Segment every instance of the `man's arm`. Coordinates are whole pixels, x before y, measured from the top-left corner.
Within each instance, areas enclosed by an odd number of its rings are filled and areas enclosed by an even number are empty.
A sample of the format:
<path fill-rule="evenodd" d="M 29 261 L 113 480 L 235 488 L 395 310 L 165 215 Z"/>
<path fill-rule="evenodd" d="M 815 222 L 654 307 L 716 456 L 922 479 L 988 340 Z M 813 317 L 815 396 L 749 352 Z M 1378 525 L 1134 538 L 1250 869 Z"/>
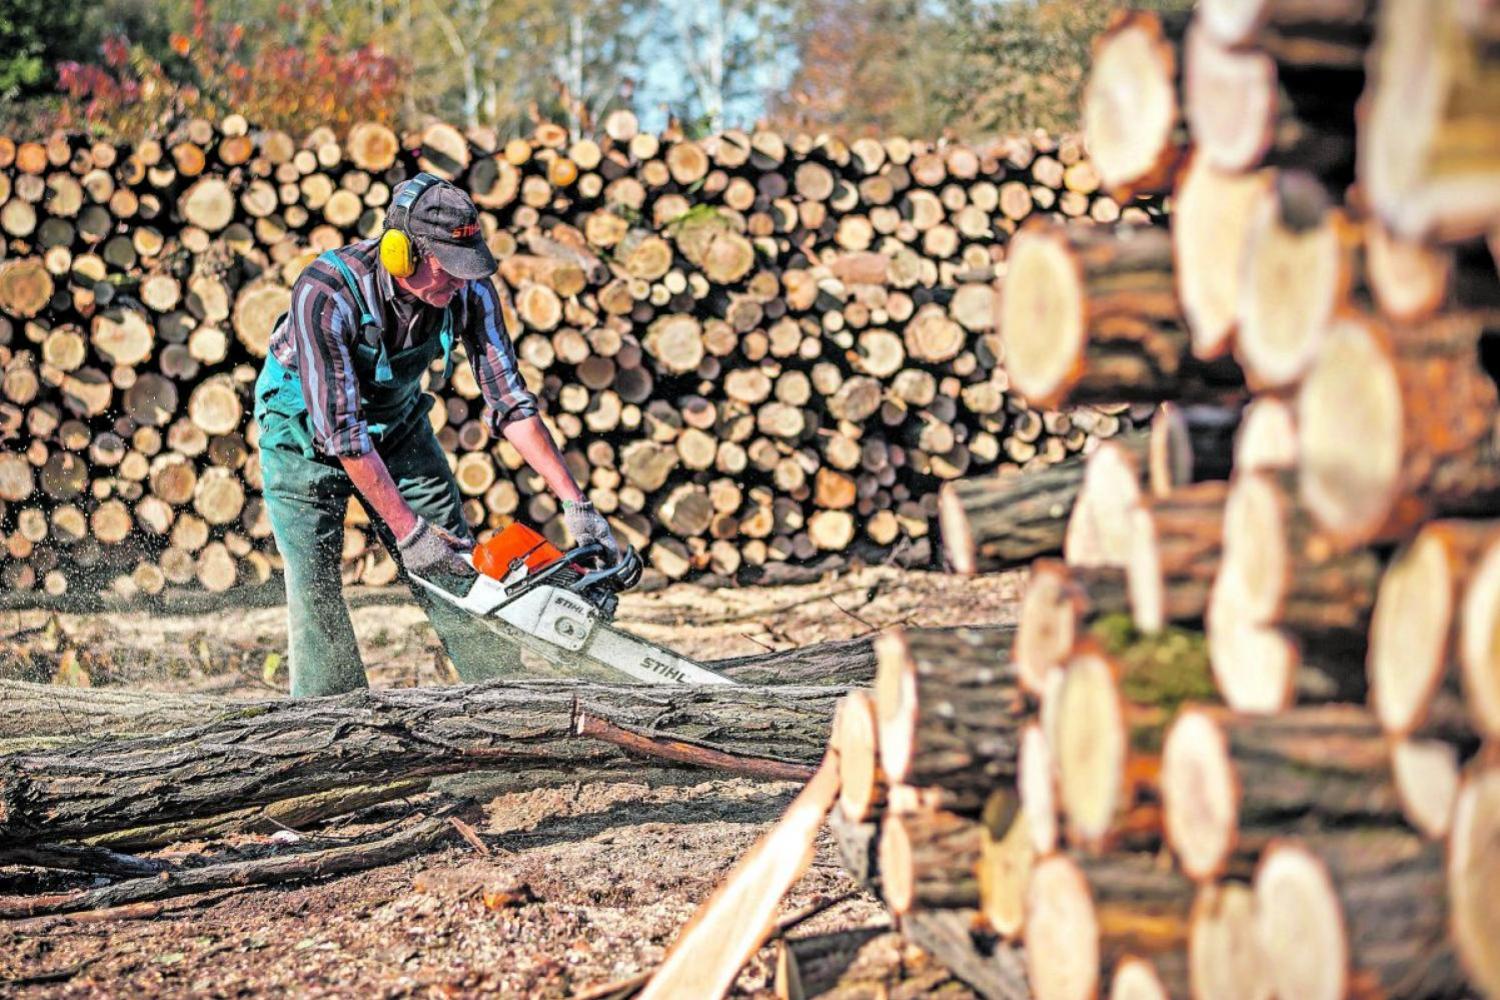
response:
<path fill-rule="evenodd" d="M 516 449 L 526 463 L 543 478 L 549 487 L 560 499 L 572 502 L 585 501 L 585 495 L 573 477 L 540 416 L 532 416 L 502 424 L 501 433 Z"/>
<path fill-rule="evenodd" d="M 398 540 L 408 537 L 416 527 L 418 518 L 401 494 L 382 457 L 375 450 L 363 454 L 340 456 L 340 462 L 362 497 L 370 506 L 378 517 L 387 525 Z"/>

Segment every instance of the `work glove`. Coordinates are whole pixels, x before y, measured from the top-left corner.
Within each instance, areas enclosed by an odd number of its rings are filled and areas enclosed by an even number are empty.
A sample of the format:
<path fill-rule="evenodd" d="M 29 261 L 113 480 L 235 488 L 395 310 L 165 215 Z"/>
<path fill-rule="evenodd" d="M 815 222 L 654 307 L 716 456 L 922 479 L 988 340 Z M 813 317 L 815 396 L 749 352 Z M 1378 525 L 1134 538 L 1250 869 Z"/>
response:
<path fill-rule="evenodd" d="M 591 502 L 563 500 L 564 522 L 576 546 L 597 543 L 603 547 L 607 562 L 611 565 L 619 561 L 620 553 L 619 547 L 605 518 L 599 514 Z"/>
<path fill-rule="evenodd" d="M 408 572 L 424 578 L 441 574 L 469 576 L 475 572 L 463 556 L 473 548 L 470 543 L 422 518 L 418 518 L 416 525 L 409 534 L 398 542 L 398 550 L 402 564 Z"/>

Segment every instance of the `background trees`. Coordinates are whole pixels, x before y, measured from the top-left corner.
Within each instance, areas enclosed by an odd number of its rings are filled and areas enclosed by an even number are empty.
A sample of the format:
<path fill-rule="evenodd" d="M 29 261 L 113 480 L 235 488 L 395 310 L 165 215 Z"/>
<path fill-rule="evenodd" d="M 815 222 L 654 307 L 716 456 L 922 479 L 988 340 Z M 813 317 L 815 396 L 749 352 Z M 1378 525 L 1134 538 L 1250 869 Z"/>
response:
<path fill-rule="evenodd" d="M 231 111 L 292 132 L 364 118 L 414 125 L 428 117 L 492 126 L 503 135 L 521 134 L 537 119 L 554 120 L 583 135 L 612 107 L 630 107 L 653 129 L 672 116 L 693 132 L 766 121 L 785 127 L 855 134 L 955 135 L 972 140 L 1017 128 L 1073 128 L 1093 36 L 1123 0 L 472 0 L 100 0 L 88 6 L 44 0 L 10 0 L 0 14 L 0 114 L 31 131 L 57 124 L 125 134 L 149 130 L 178 110 L 207 115 Z M 1192 0 L 1138 0 L 1130 6 L 1189 7 Z"/>

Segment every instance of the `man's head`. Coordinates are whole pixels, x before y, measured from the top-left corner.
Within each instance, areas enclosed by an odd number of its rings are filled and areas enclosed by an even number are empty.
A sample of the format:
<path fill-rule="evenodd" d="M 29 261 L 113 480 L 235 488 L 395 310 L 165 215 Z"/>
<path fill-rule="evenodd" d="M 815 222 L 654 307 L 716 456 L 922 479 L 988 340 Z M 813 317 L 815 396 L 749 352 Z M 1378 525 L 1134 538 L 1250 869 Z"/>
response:
<path fill-rule="evenodd" d="M 412 241 L 418 263 L 410 276 L 395 276 L 402 288 L 428 304 L 444 306 L 466 281 L 491 276 L 498 266 L 485 243 L 479 223 L 478 211 L 466 193 L 450 183 L 434 179 L 407 209 L 400 227 Z M 416 182 L 412 180 L 399 184 L 393 193 L 393 204 L 406 186 Z"/>

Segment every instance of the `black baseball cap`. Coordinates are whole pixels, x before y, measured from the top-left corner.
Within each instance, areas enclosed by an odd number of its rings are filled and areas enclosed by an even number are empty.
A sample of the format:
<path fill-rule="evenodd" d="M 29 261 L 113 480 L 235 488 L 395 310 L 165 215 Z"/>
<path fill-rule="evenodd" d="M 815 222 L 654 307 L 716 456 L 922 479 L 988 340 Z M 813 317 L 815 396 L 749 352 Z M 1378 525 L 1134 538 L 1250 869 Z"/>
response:
<path fill-rule="evenodd" d="M 477 208 L 466 193 L 451 183 L 440 180 L 423 191 L 409 209 L 404 228 L 408 235 L 417 239 L 421 248 L 434 255 L 444 270 L 459 278 L 470 280 L 488 277 L 497 271 L 497 262 L 486 244 L 481 230 Z M 392 192 L 394 196 L 413 181 L 404 181 Z"/>

